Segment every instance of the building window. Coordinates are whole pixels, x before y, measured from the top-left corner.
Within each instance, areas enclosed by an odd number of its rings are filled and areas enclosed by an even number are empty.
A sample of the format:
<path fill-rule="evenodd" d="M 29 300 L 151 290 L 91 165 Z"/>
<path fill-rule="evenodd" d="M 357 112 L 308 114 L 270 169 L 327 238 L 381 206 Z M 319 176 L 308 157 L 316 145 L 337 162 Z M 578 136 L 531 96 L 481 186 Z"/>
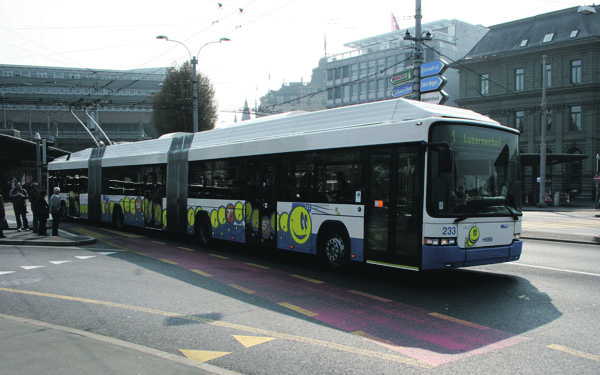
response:
<path fill-rule="evenodd" d="M 515 90 L 518 91 L 524 90 L 524 68 L 520 68 L 515 70 Z"/>
<path fill-rule="evenodd" d="M 582 64 L 581 60 L 575 60 L 571 61 L 571 80 L 573 84 L 577 84 L 582 82 Z"/>
<path fill-rule="evenodd" d="M 571 106 L 570 119 L 570 130 L 573 131 L 580 131 L 582 128 L 582 107 L 580 106 Z"/>
<path fill-rule="evenodd" d="M 545 69 L 543 74 L 547 75 L 546 76 L 546 87 L 551 87 L 552 85 L 552 65 L 550 64 L 546 64 Z"/>
<path fill-rule="evenodd" d="M 490 94 L 489 93 L 489 74 L 483 74 L 481 75 L 480 86 L 480 93 L 482 96 Z"/>
<path fill-rule="evenodd" d="M 546 34 L 543 40 L 543 43 L 548 43 L 552 41 L 554 36 L 554 33 L 548 33 L 550 34 Z"/>
<path fill-rule="evenodd" d="M 523 131 L 524 129 L 525 116 L 525 112 L 523 111 L 516 111 L 515 114 L 515 128 L 520 131 Z"/>

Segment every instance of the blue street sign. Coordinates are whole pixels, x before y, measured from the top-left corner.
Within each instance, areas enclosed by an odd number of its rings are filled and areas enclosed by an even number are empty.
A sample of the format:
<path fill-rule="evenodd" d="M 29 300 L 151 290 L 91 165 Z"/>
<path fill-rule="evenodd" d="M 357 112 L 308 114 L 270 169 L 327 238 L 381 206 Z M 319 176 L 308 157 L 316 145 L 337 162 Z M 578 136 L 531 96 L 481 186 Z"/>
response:
<path fill-rule="evenodd" d="M 427 63 L 421 65 L 420 72 L 420 78 L 436 75 L 441 75 L 448 69 L 448 64 L 444 59 L 440 59 L 435 61 Z"/>
<path fill-rule="evenodd" d="M 420 80 L 420 92 L 426 92 L 430 91 L 441 90 L 445 85 L 447 81 L 445 77 L 441 77 L 436 75 L 436 76 L 427 77 Z"/>
<path fill-rule="evenodd" d="M 414 84 L 410 83 L 405 85 L 395 87 L 391 93 L 391 96 L 395 98 L 398 97 L 404 96 L 412 93 L 413 89 L 412 87 L 413 85 Z"/>

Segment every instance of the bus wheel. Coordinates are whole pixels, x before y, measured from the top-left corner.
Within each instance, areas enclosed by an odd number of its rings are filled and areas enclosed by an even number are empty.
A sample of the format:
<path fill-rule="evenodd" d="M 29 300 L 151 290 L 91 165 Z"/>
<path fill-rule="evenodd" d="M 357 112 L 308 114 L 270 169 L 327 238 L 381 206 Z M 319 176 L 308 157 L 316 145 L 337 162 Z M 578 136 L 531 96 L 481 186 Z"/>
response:
<path fill-rule="evenodd" d="M 195 233 L 202 247 L 210 247 L 213 241 L 212 236 L 212 226 L 209 219 L 207 215 L 201 215 L 197 217 L 195 228 Z"/>
<path fill-rule="evenodd" d="M 114 208 L 113 219 L 113 223 L 116 229 L 121 230 L 125 229 L 124 228 L 124 217 L 121 209 L 120 206 L 118 206 Z"/>
<path fill-rule="evenodd" d="M 320 253 L 328 267 L 337 270 L 341 270 L 347 266 L 350 255 L 350 242 L 348 236 L 344 234 L 340 234 L 339 231 L 335 231 L 331 230 L 326 232 L 322 240 L 321 239 Z"/>

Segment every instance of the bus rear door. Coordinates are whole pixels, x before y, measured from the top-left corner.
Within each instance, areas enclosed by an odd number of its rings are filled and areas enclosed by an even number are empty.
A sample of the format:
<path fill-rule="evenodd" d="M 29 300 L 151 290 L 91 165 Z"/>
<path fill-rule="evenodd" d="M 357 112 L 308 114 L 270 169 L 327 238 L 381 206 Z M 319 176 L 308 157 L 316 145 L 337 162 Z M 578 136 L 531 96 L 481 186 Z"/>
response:
<path fill-rule="evenodd" d="M 247 162 L 247 177 L 246 179 L 248 188 L 244 189 L 246 202 L 245 206 L 246 236 L 246 244 L 253 245 L 275 248 L 277 243 L 276 239 L 277 219 L 275 192 L 275 176 L 277 159 L 274 157 L 262 157 L 259 159 L 252 159 Z"/>

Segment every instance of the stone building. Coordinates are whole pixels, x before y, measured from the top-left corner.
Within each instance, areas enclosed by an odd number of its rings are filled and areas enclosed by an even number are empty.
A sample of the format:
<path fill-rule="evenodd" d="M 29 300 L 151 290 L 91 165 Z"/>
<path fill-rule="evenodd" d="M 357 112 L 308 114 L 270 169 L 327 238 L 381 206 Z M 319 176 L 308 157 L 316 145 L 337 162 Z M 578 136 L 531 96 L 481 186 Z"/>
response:
<path fill-rule="evenodd" d="M 460 94 L 456 101 L 459 106 L 485 114 L 506 125 L 519 129 L 521 133 L 520 147 L 523 165 L 522 189 L 532 204 L 539 195 L 540 158 L 542 121 L 542 95 L 546 91 L 546 153 L 546 191 L 552 197 L 557 192 L 593 197 L 597 193 L 593 177 L 597 172 L 596 156 L 600 151 L 599 127 L 600 113 L 600 6 L 584 6 L 570 8 L 489 27 L 488 32 L 466 56 L 453 66 L 460 72 Z M 547 90 L 542 90 L 545 77 Z"/>

